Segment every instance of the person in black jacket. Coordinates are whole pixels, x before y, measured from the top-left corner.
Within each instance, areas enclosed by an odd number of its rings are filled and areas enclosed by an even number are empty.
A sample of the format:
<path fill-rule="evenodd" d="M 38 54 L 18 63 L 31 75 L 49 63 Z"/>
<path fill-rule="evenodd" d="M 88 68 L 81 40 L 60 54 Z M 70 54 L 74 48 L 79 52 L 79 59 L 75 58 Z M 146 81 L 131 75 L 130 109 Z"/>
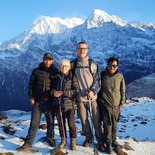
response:
<path fill-rule="evenodd" d="M 66 144 L 66 140 L 67 134 L 66 136 L 65 118 L 67 119 L 69 128 L 70 138 L 71 138 L 70 147 L 71 150 L 76 150 L 76 129 L 74 117 L 75 109 L 76 105 L 75 100 L 77 94 L 79 90 L 79 85 L 76 76 L 73 76 L 71 70 L 71 65 L 69 60 L 65 59 L 64 58 L 60 64 L 60 73 L 55 77 L 52 94 L 53 94 L 55 101 L 52 103 L 55 103 L 56 116 L 57 116 L 59 126 L 59 130 L 61 138 L 61 142 L 58 147 L 61 149 L 63 149 Z"/>
<path fill-rule="evenodd" d="M 41 118 L 43 112 L 45 116 L 47 123 L 47 138 L 49 145 L 53 147 L 55 146 L 55 142 L 53 138 L 54 136 L 54 113 L 50 112 L 52 111 L 51 94 L 52 76 L 54 76 L 58 73 L 58 69 L 53 65 L 53 55 L 50 53 L 45 53 L 43 58 L 43 62 L 39 65 L 39 67 L 33 70 L 29 81 L 29 89 L 28 93 L 31 105 L 32 105 L 32 109 L 30 126 L 28 132 L 25 142 L 22 146 L 16 149 L 17 151 L 22 152 L 30 150 L 32 150 L 32 146 Z"/>

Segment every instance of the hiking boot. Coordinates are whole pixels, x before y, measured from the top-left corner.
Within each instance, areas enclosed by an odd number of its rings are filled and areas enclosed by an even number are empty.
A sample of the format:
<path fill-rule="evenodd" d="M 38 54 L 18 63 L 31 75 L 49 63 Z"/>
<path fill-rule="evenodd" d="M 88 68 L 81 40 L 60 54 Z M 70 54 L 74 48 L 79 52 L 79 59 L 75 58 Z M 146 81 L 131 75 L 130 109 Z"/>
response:
<path fill-rule="evenodd" d="M 112 146 L 117 153 L 118 150 L 123 148 L 122 145 L 121 146 L 118 142 L 114 141 L 112 142 Z"/>
<path fill-rule="evenodd" d="M 19 152 L 24 152 L 32 150 L 32 146 L 24 145 L 20 147 L 15 150 Z"/>
<path fill-rule="evenodd" d="M 104 144 L 99 144 L 98 146 L 98 150 L 102 152 L 105 152 L 106 148 L 105 148 Z"/>
<path fill-rule="evenodd" d="M 71 138 L 70 145 L 70 149 L 72 150 L 76 150 L 76 138 Z"/>
<path fill-rule="evenodd" d="M 86 139 L 83 143 L 84 148 L 85 147 L 89 147 L 89 146 L 92 142 L 92 140 Z"/>
<path fill-rule="evenodd" d="M 112 141 L 112 147 L 114 147 L 114 148 L 120 145 L 117 141 Z"/>
<path fill-rule="evenodd" d="M 65 147 L 66 143 L 66 139 L 65 138 L 61 138 L 61 142 L 58 146 L 58 148 L 63 149 Z"/>
<path fill-rule="evenodd" d="M 49 146 L 54 147 L 56 146 L 55 141 L 54 139 L 50 139 L 49 141 L 48 139 Z"/>
<path fill-rule="evenodd" d="M 106 151 L 105 149 L 106 153 L 111 154 L 112 154 L 112 149 L 111 144 L 106 144 Z"/>

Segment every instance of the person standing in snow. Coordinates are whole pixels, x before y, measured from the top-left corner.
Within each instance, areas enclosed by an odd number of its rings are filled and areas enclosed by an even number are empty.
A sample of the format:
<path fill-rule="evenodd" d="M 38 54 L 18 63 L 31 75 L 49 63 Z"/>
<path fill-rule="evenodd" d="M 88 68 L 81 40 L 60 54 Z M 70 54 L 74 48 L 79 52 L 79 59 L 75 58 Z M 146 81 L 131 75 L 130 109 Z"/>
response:
<path fill-rule="evenodd" d="M 45 115 L 47 123 L 47 138 L 49 145 L 53 147 L 55 146 L 55 142 L 53 138 L 54 136 L 54 114 L 52 111 L 51 94 L 52 76 L 54 76 L 58 73 L 58 69 L 53 65 L 54 59 L 52 53 L 49 52 L 44 54 L 43 61 L 39 66 L 39 67 L 34 69 L 30 77 L 29 84 L 29 89 L 28 93 L 31 105 L 32 105 L 32 109 L 30 126 L 28 132 L 25 142 L 22 146 L 16 149 L 17 151 L 22 152 L 32 150 L 32 146 L 37 130 L 41 120 L 42 112 Z"/>
<path fill-rule="evenodd" d="M 117 124 L 119 117 L 121 108 L 125 102 L 126 98 L 126 90 L 125 81 L 123 75 L 119 73 L 118 69 L 119 67 L 119 62 L 118 58 L 112 57 L 110 57 L 107 61 L 107 66 L 105 71 L 101 72 L 101 88 L 98 94 L 98 99 L 97 99 L 99 107 L 100 107 L 100 117 L 103 122 L 103 130 L 104 128 L 103 136 L 103 140 L 106 145 L 106 152 L 110 154 L 111 152 L 112 154 L 112 146 L 117 152 L 120 147 L 120 146 L 116 141 L 116 134 Z"/>
<path fill-rule="evenodd" d="M 96 63 L 91 59 L 89 57 L 87 54 L 88 54 L 88 50 L 87 43 L 85 42 L 79 42 L 77 45 L 76 52 L 77 56 L 71 63 L 73 75 L 77 77 L 80 89 L 77 99 L 77 107 L 78 115 L 80 118 L 82 125 L 82 130 L 83 134 L 86 138 L 82 145 L 85 147 L 89 147 L 89 146 L 93 141 L 93 134 L 91 130 L 90 123 L 88 117 L 88 113 L 90 109 L 89 106 L 89 100 L 91 100 L 92 114 L 93 120 L 93 124 L 95 131 L 96 138 L 98 142 L 98 145 L 99 149 L 103 150 L 104 149 L 102 143 L 101 134 L 101 127 L 99 119 L 99 111 L 98 106 L 96 101 L 97 97 L 97 94 L 100 88 L 100 77 L 98 67 Z"/>
<path fill-rule="evenodd" d="M 69 129 L 70 139 L 71 139 L 70 144 L 70 149 L 72 150 L 76 150 L 76 132 L 75 119 L 74 117 L 76 105 L 75 100 L 77 94 L 79 90 L 79 87 L 77 79 L 74 75 L 74 78 L 71 71 L 71 65 L 69 60 L 67 59 L 63 59 L 60 64 L 60 71 L 56 76 L 54 79 L 54 83 L 52 93 L 54 97 L 53 98 L 54 101 L 53 102 L 55 106 L 56 116 L 58 120 L 60 136 L 61 136 L 61 142 L 58 147 L 61 149 L 62 149 L 65 147 L 66 143 L 66 137 L 67 139 L 65 120 L 67 119 Z M 61 117 L 62 115 L 62 119 Z"/>

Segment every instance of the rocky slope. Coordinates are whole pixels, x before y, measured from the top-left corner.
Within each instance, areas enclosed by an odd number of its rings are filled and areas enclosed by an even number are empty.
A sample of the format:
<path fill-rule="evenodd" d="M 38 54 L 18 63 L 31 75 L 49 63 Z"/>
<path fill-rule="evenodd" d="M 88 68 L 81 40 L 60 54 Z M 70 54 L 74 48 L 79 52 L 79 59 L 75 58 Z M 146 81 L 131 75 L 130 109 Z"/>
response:
<path fill-rule="evenodd" d="M 143 96 L 155 99 L 155 73 L 151 74 L 147 76 L 140 79 L 138 79 L 134 81 L 127 85 L 127 97 L 130 98 L 137 97 L 141 97 Z"/>

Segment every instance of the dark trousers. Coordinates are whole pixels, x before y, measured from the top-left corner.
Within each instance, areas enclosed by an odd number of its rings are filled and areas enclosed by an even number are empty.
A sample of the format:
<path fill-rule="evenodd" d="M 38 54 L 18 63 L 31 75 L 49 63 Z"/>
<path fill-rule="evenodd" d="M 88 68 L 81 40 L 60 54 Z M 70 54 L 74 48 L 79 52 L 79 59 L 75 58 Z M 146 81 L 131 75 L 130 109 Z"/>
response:
<path fill-rule="evenodd" d="M 74 116 L 75 112 L 72 108 L 71 110 L 69 110 L 65 112 L 63 111 L 65 110 L 61 110 L 62 112 L 63 122 L 62 121 L 60 116 L 60 112 L 59 110 L 56 112 L 56 116 L 58 121 L 59 129 L 60 137 L 64 137 L 64 134 L 67 138 L 66 127 L 66 119 L 67 119 L 69 130 L 70 138 L 76 138 L 76 131 L 75 120 Z M 62 123 L 63 123 L 64 129 L 62 127 Z"/>
<path fill-rule="evenodd" d="M 120 109 L 121 108 L 117 107 L 112 108 L 104 106 L 100 108 L 100 112 L 101 116 L 100 114 L 101 119 L 103 122 L 103 143 L 111 144 L 113 142 L 111 141 L 116 141 L 116 136 L 117 124 L 119 117 L 120 113 Z"/>
<path fill-rule="evenodd" d="M 44 113 L 46 119 L 47 125 L 47 139 L 49 140 L 53 139 L 54 135 L 54 116 L 51 111 L 46 111 L 42 112 L 40 108 L 39 103 L 35 103 L 37 104 L 33 105 L 31 115 L 31 119 L 30 126 L 28 132 L 28 134 L 26 138 L 25 145 L 30 145 L 30 146 L 32 145 L 38 129 L 41 119 L 42 114 Z"/>

